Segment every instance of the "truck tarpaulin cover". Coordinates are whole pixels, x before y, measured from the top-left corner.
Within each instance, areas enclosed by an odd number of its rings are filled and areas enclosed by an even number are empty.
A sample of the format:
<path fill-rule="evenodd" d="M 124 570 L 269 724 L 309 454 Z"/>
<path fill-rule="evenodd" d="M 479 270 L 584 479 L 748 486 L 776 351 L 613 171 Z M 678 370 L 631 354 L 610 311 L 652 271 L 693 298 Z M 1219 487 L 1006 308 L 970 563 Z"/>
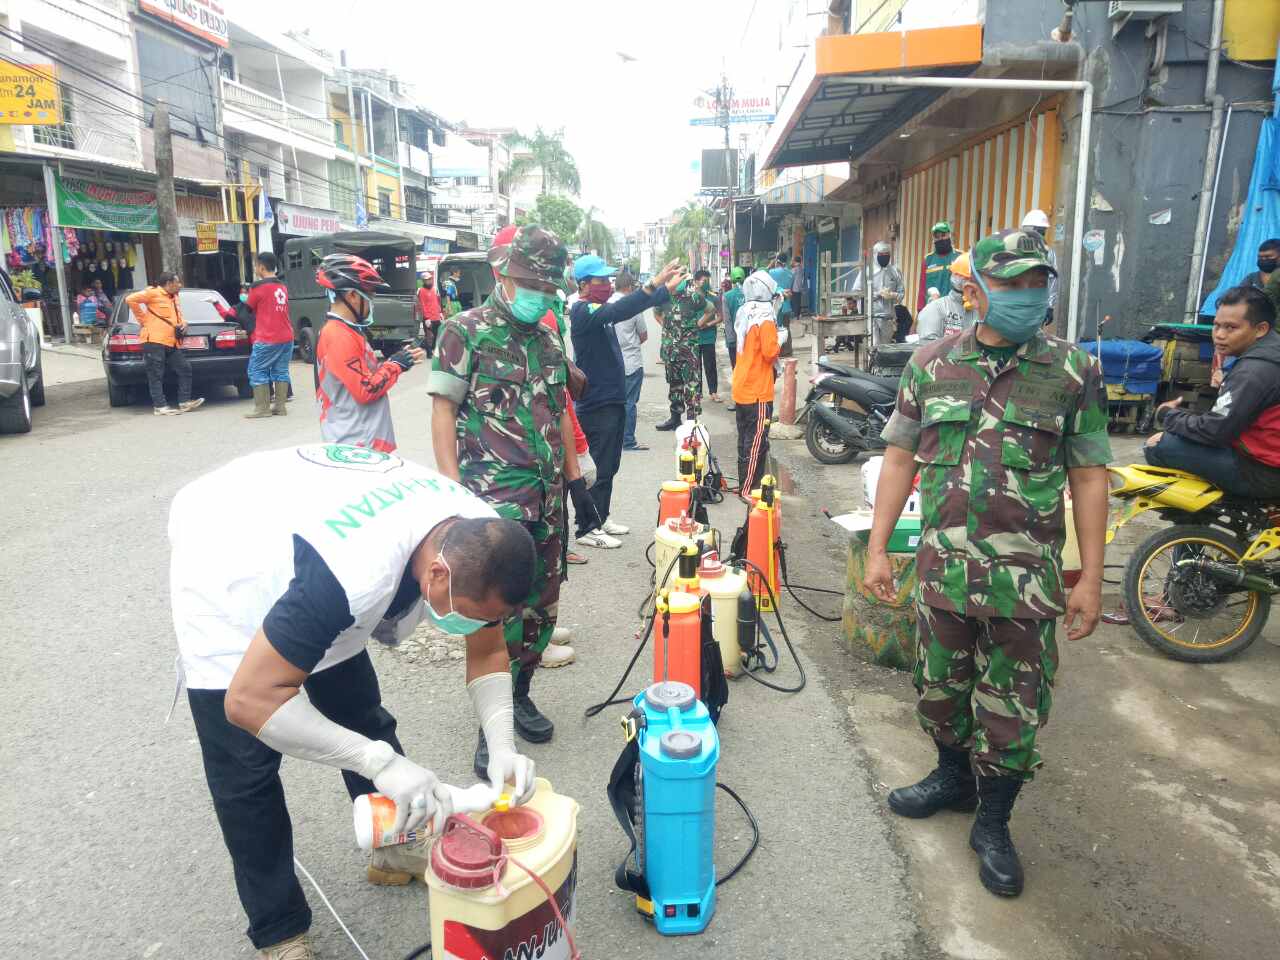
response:
<path fill-rule="evenodd" d="M 1218 298 L 1228 289 L 1243 282 L 1246 276 L 1256 270 L 1257 249 L 1264 240 L 1280 236 L 1280 119 L 1274 116 L 1264 120 L 1260 130 L 1254 165 L 1245 206 L 1243 222 L 1237 236 L 1234 248 L 1218 285 L 1205 300 L 1199 312 L 1203 315 L 1215 315 Z M 1280 61 L 1278 61 L 1272 89 L 1280 96 Z"/>

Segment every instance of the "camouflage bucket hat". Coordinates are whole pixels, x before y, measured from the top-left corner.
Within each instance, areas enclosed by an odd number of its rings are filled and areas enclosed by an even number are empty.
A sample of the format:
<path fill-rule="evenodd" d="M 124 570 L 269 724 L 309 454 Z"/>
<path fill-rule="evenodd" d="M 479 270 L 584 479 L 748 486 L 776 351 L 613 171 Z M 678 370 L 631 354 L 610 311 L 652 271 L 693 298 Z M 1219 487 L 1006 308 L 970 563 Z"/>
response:
<path fill-rule="evenodd" d="M 971 251 L 971 264 L 973 271 L 1001 280 L 1013 279 L 1031 269 L 1040 268 L 1047 269 L 1052 276 L 1058 272 L 1050 265 L 1044 240 L 1035 232 L 1018 230 L 1006 230 L 983 239 Z"/>
<path fill-rule="evenodd" d="M 540 227 L 526 226 L 519 229 L 509 244 L 493 246 L 488 253 L 488 261 L 501 275 L 516 279 L 524 279 L 548 283 L 560 287 L 564 287 L 567 258 L 567 249 L 554 234 Z"/>

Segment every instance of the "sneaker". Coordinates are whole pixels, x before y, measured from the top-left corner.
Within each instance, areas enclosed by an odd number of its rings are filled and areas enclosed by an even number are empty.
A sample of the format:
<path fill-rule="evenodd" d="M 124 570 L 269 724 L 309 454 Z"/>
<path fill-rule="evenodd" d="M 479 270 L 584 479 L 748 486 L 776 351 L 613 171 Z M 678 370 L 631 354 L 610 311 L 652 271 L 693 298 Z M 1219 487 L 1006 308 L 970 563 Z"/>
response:
<path fill-rule="evenodd" d="M 586 557 L 571 550 L 567 550 L 566 553 L 566 563 L 573 565 L 584 565 L 588 563 L 588 559 Z"/>
<path fill-rule="evenodd" d="M 566 646 L 572 641 L 572 632 L 569 628 L 556 626 L 553 630 L 550 640 L 551 645 Z"/>
<path fill-rule="evenodd" d="M 546 668 L 556 668 L 565 666 L 574 662 L 576 656 L 572 647 L 564 645 L 549 645 L 540 657 L 539 666 Z"/>
<path fill-rule="evenodd" d="M 308 936 L 304 933 L 258 951 L 259 960 L 316 960 L 316 956 L 313 950 Z"/>
<path fill-rule="evenodd" d="M 369 882 L 376 885 L 405 885 L 415 878 L 423 882 L 428 860 L 428 852 L 432 836 L 424 829 L 418 835 L 417 839 L 404 844 L 383 847 L 372 850 L 366 873 Z"/>
<path fill-rule="evenodd" d="M 576 542 L 581 545 L 606 549 L 615 549 L 621 547 L 621 542 L 598 528 L 576 538 Z"/>
<path fill-rule="evenodd" d="M 628 446 L 624 446 L 623 450 L 627 452 L 647 451 L 651 448 L 647 444 L 639 443 Z"/>
<path fill-rule="evenodd" d="M 205 399 L 201 397 L 186 401 L 179 404 L 179 411 L 183 413 L 191 411 L 196 409 L 203 405 Z"/>
<path fill-rule="evenodd" d="M 607 520 L 601 528 L 606 534 L 613 536 L 625 535 L 630 533 L 629 527 Z"/>
<path fill-rule="evenodd" d="M 178 415 L 183 411 L 179 408 L 173 407 L 165 405 L 167 406 L 153 408 L 153 414 L 159 416 Z"/>

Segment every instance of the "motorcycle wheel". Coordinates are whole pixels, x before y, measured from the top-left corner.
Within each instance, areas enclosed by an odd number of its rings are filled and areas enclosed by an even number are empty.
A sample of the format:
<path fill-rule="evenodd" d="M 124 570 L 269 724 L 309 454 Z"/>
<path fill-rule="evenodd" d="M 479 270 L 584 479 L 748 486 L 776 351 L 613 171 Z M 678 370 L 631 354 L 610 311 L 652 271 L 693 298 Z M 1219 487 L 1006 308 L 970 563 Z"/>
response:
<path fill-rule="evenodd" d="M 833 433 L 820 419 L 811 412 L 808 416 L 805 431 L 806 446 L 812 456 L 822 464 L 837 465 L 851 462 L 857 455 L 860 450 Z"/>
<path fill-rule="evenodd" d="M 1175 561 L 1195 555 L 1229 565 L 1236 565 L 1247 549 L 1238 539 L 1218 529 L 1200 525 L 1180 525 L 1156 531 L 1136 548 L 1125 568 L 1124 597 L 1131 624 L 1144 641 L 1166 656 L 1181 661 L 1207 663 L 1231 658 L 1252 644 L 1262 631 L 1271 610 L 1270 596 L 1257 592 L 1228 592 L 1205 573 L 1177 570 Z"/>

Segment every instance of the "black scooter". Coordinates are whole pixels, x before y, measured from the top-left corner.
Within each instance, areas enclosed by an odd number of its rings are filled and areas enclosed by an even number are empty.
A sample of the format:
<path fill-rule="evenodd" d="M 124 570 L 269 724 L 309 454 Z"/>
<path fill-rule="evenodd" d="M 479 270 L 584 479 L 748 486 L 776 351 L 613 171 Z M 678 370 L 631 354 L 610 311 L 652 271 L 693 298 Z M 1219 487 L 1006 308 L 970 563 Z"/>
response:
<path fill-rule="evenodd" d="M 876 376 L 820 357 L 818 362 L 819 372 L 811 381 L 813 385 L 806 399 L 802 417 L 805 421 L 805 439 L 808 450 L 815 459 L 824 464 L 841 464 L 850 462 L 863 452 L 881 451 L 886 446 L 880 435 L 893 411 L 899 382 L 897 377 Z"/>

